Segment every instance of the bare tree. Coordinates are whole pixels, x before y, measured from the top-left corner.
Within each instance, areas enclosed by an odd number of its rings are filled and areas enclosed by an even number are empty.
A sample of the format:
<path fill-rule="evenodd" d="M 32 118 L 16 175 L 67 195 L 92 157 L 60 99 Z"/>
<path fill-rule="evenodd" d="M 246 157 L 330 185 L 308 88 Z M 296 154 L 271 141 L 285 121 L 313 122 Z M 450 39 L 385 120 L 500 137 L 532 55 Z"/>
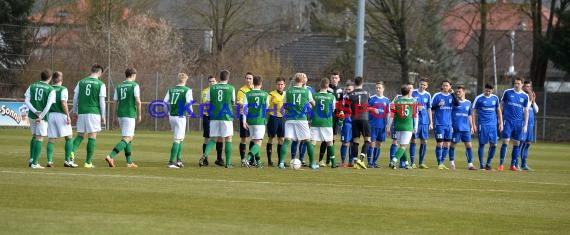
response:
<path fill-rule="evenodd" d="M 411 39 L 409 32 L 417 19 L 414 17 L 414 7 L 415 1 L 401 0 L 370 0 L 371 9 L 367 11 L 369 20 L 366 26 L 372 41 L 376 44 L 372 49 L 385 59 L 396 63 L 400 65 L 400 78 L 403 83 L 409 82 L 410 63 L 409 58 Z"/>

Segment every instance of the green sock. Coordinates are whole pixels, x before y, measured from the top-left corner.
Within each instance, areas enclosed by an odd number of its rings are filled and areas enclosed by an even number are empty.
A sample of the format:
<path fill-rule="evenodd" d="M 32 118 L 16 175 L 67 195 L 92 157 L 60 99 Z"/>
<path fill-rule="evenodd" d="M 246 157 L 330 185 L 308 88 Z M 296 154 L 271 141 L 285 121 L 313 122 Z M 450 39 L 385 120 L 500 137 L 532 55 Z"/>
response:
<path fill-rule="evenodd" d="M 176 160 L 177 155 L 179 151 L 180 145 L 180 143 L 174 142 L 173 143 L 171 149 L 170 160 L 169 158 L 169 163 L 174 163 Z"/>
<path fill-rule="evenodd" d="M 331 160 L 331 166 L 332 166 L 336 165 L 335 156 L 335 150 L 333 145 L 329 146 L 327 146 L 327 153 L 329 157 Z"/>
<path fill-rule="evenodd" d="M 248 154 L 248 159 L 246 160 L 250 161 L 252 159 L 249 157 L 254 157 L 258 155 L 259 155 L 260 147 L 260 145 L 256 144 L 254 144 L 250 150 L 250 152 Z"/>
<path fill-rule="evenodd" d="M 78 135 L 74 140 L 73 143 L 73 147 L 72 152 L 76 152 L 77 150 L 77 149 L 82 142 L 83 141 L 83 137 L 82 135 Z"/>
<path fill-rule="evenodd" d="M 310 165 L 315 164 L 314 159 L 314 147 L 315 147 L 312 142 L 308 141 L 307 142 L 307 152 L 309 157 Z"/>
<path fill-rule="evenodd" d="M 203 154 L 203 156 L 207 158 L 209 154 L 216 145 L 216 141 L 211 139 L 210 139 L 207 144 L 205 150 Z"/>
<path fill-rule="evenodd" d="M 179 148 L 177 154 L 177 161 L 182 161 L 182 154 L 183 146 L 183 142 L 182 140 L 179 144 Z"/>
<path fill-rule="evenodd" d="M 125 152 L 125 154 L 126 160 L 128 164 L 132 164 L 133 160 L 132 162 L 132 156 L 131 158 L 132 152 L 132 142 L 128 142 L 124 150 Z"/>
<path fill-rule="evenodd" d="M 96 146 L 96 139 L 94 138 L 88 138 L 87 147 L 87 154 L 86 158 L 85 163 L 90 164 L 92 163 L 92 160 Z"/>
<path fill-rule="evenodd" d="M 408 155 L 405 149 L 402 151 L 404 151 L 403 156 L 402 155 L 403 160 L 407 165 L 408 161 Z"/>
<path fill-rule="evenodd" d="M 67 138 L 65 141 L 65 161 L 71 161 L 71 153 L 73 149 L 73 139 L 71 138 Z"/>
<path fill-rule="evenodd" d="M 404 149 L 400 147 L 397 150 L 397 151 L 394 158 L 393 157 L 392 161 L 397 162 L 397 160 L 401 158 L 405 153 L 405 149 Z"/>
<path fill-rule="evenodd" d="M 113 158 L 119 153 L 124 150 L 127 145 L 127 143 L 122 139 L 123 140 L 119 141 L 110 153 L 109 155 L 112 159 Z"/>
<path fill-rule="evenodd" d="M 232 142 L 225 142 L 225 154 L 226 166 L 232 165 L 231 164 L 232 147 Z M 210 144 L 209 142 L 208 145 Z"/>
<path fill-rule="evenodd" d="M 30 152 L 29 159 L 33 161 L 33 154 L 35 142 L 35 136 L 32 136 L 32 139 L 30 141 Z"/>
<path fill-rule="evenodd" d="M 279 150 L 281 154 L 280 153 L 279 159 L 279 163 L 284 163 L 285 157 L 287 153 L 288 148 L 289 150 L 289 145 L 291 144 L 291 140 L 289 139 L 285 139 L 283 145 L 282 145 L 280 150 Z"/>
<path fill-rule="evenodd" d="M 33 164 L 38 164 L 41 153 L 42 145 L 42 141 L 40 141 L 36 139 L 34 142 L 33 155 Z"/>
<path fill-rule="evenodd" d="M 50 141 L 47 144 L 46 149 L 47 157 L 47 161 L 51 163 L 52 162 L 53 162 L 54 143 Z"/>

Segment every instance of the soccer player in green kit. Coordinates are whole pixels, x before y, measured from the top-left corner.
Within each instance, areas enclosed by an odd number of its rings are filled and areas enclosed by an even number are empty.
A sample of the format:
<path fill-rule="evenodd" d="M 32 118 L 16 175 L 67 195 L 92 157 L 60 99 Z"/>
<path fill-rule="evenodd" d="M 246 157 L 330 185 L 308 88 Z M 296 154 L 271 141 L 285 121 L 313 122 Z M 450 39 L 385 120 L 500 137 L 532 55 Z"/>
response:
<path fill-rule="evenodd" d="M 105 125 L 106 121 L 105 119 L 106 105 L 105 101 L 106 93 L 106 86 L 99 78 L 103 72 L 103 67 L 97 63 L 91 67 L 91 74 L 79 81 L 74 90 L 73 105 L 73 113 L 78 116 L 77 119 L 77 135 L 74 140 L 73 151 L 75 153 L 78 147 L 83 140 L 85 133 L 88 137 L 87 148 L 86 147 L 87 153 L 84 165 L 85 168 L 92 168 L 96 167 L 91 163 L 96 146 L 96 139 L 97 133 L 101 131 L 101 125 Z M 74 155 L 72 153 L 72 159 Z"/>
<path fill-rule="evenodd" d="M 259 168 L 263 167 L 259 155 L 261 146 L 265 133 L 267 121 L 267 106 L 269 102 L 269 94 L 265 91 L 261 90 L 262 84 L 262 76 L 253 76 L 253 89 L 246 93 L 243 102 L 243 107 L 244 111 L 241 125 L 250 132 L 250 137 L 253 142 L 253 144 L 246 156 L 242 161 L 242 167 L 249 167 L 251 159 L 255 157 L 255 165 Z"/>
<path fill-rule="evenodd" d="M 418 120 L 416 105 L 416 101 L 412 96 L 412 91 L 411 87 L 407 85 L 403 85 L 401 88 L 401 94 L 402 96 L 395 100 L 391 111 L 393 115 L 388 117 L 387 134 L 390 135 L 391 131 L 395 131 L 399 147 L 396 152 L 395 157 L 391 159 L 389 166 L 394 169 L 397 169 L 397 162 L 403 155 L 406 169 L 412 169 L 408 161 L 406 150 L 411 140 L 413 134 L 417 132 L 418 124 Z M 394 130 L 390 130 L 393 122 L 394 122 Z"/>
<path fill-rule="evenodd" d="M 173 144 L 172 144 L 170 156 L 168 164 L 168 168 L 175 169 L 184 167 L 182 160 L 183 141 L 185 136 L 186 124 L 186 109 L 187 105 L 193 99 L 192 94 L 192 90 L 185 85 L 189 77 L 184 73 L 179 73 L 177 77 L 178 83 L 176 86 L 169 88 L 166 95 L 165 94 L 164 102 L 168 103 L 170 107 L 169 117 L 169 121 L 173 134 Z M 192 111 L 190 106 L 190 111 Z"/>
<path fill-rule="evenodd" d="M 315 146 L 318 140 L 319 141 L 327 144 L 327 153 L 331 163 L 331 168 L 336 168 L 338 167 L 335 160 L 335 152 L 333 142 L 334 138 L 333 129 L 333 115 L 336 105 L 336 97 L 332 94 L 328 92 L 329 84 L 330 83 L 328 78 L 322 78 L 320 82 L 319 92 L 314 94 L 313 96 L 316 106 L 313 107 L 313 117 L 311 123 L 311 137 L 312 145 Z"/>
<path fill-rule="evenodd" d="M 306 78 L 306 74 L 302 73 L 297 73 L 294 75 L 295 85 L 287 89 L 285 93 L 285 103 L 282 109 L 285 109 L 285 116 L 286 120 L 285 125 L 285 139 L 284 144 L 281 149 L 281 154 L 278 167 L 281 169 L 285 169 L 284 161 L 287 151 L 292 140 L 295 141 L 300 141 L 306 143 L 311 137 L 307 114 L 311 115 L 311 105 L 315 105 L 311 92 L 303 86 L 303 84 Z M 307 146 L 311 169 L 318 169 L 318 166 L 315 161 L 314 156 L 314 146 L 310 142 Z"/>
<path fill-rule="evenodd" d="M 113 99 L 117 104 L 117 118 L 122 131 L 122 138 L 105 159 L 110 167 L 115 167 L 114 158 L 118 153 L 124 150 L 128 168 L 134 168 L 139 167 L 131 159 L 132 149 L 131 142 L 134 136 L 134 132 L 136 123 L 140 123 L 142 119 L 141 111 L 140 88 L 137 82 L 135 82 L 136 78 L 136 70 L 133 68 L 126 68 L 125 75 L 126 79 L 116 87 Z"/>
<path fill-rule="evenodd" d="M 68 89 L 62 85 L 63 79 L 63 74 L 59 71 L 55 71 L 52 76 L 52 86 L 56 94 L 55 103 L 51 106 L 48 119 L 48 133 L 49 141 L 46 148 L 48 162 L 47 167 L 53 167 L 53 155 L 55 142 L 58 138 L 65 137 L 65 154 L 64 167 L 69 167 L 74 168 L 78 166 L 71 159 L 71 153 L 73 149 L 72 129 L 71 124 L 71 120 L 67 103 L 68 99 Z"/>
<path fill-rule="evenodd" d="M 30 119 L 30 129 L 34 137 L 30 144 L 31 160 L 30 158 L 29 166 L 33 169 L 43 169 L 44 167 L 40 166 L 39 161 L 42 146 L 43 138 L 48 135 L 47 131 L 48 127 L 48 113 L 52 105 L 55 101 L 55 92 L 53 88 L 49 83 L 52 77 L 51 71 L 47 69 L 41 72 L 41 81 L 32 83 L 25 92 L 25 103 L 29 110 L 27 115 Z"/>
<path fill-rule="evenodd" d="M 230 76 L 230 72 L 226 70 L 221 71 L 219 76 L 220 82 L 210 86 L 210 89 L 206 95 L 206 101 L 211 105 L 209 110 L 212 110 L 210 125 L 210 139 L 202 156 L 199 161 L 199 166 L 203 167 L 208 165 L 207 157 L 216 144 L 216 139 L 220 140 L 223 138 L 225 142 L 225 158 L 226 168 L 232 168 L 231 161 L 232 146 L 233 126 L 233 117 L 232 108 L 235 103 L 235 89 L 232 85 L 228 84 Z"/>

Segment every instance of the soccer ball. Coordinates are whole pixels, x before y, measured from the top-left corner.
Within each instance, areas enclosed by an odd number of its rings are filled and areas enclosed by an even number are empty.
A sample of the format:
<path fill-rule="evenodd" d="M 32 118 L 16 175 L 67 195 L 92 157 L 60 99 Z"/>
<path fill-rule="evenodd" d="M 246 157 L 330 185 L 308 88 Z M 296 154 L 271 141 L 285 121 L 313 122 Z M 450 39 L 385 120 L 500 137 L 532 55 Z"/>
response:
<path fill-rule="evenodd" d="M 295 170 L 297 170 L 301 168 L 302 164 L 302 162 L 298 159 L 294 159 L 290 161 L 290 167 Z"/>

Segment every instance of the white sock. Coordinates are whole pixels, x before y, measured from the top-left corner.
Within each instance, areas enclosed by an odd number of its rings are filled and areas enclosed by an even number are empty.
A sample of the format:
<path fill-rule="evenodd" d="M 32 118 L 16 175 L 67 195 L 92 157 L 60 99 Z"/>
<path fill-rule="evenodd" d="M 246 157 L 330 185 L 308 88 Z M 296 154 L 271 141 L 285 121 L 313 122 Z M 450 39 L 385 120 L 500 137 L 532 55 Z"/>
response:
<path fill-rule="evenodd" d="M 450 161 L 450 165 L 455 165 L 454 162 L 455 161 Z"/>

